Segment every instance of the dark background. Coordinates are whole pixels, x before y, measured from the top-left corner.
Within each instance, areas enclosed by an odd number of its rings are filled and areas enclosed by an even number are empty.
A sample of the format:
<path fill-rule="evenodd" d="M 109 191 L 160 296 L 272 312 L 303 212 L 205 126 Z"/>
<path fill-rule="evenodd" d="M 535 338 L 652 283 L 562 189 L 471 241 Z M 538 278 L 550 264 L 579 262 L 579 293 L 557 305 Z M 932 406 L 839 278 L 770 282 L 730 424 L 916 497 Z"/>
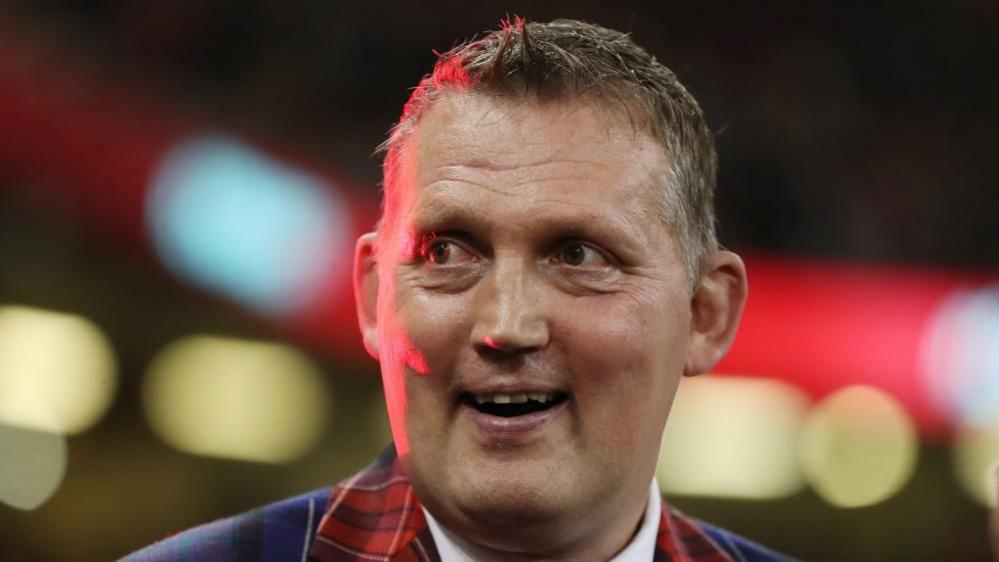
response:
<path fill-rule="evenodd" d="M 569 16 L 625 30 L 676 72 L 701 103 L 716 134 L 721 164 L 717 205 L 723 243 L 735 249 L 824 259 L 996 272 L 999 268 L 999 198 L 995 157 L 999 117 L 999 4 L 991 0 L 883 2 L 629 2 L 472 3 L 252 1 L 2 0 L 0 19 L 98 72 L 157 93 L 182 112 L 305 155 L 374 192 L 380 179 L 379 161 L 370 154 L 396 118 L 410 91 L 440 52 L 515 13 L 536 21 Z M 0 208 L 0 300 L 80 313 L 93 319 L 112 338 L 122 383 L 111 411 L 95 429 L 71 438 L 69 472 L 57 495 L 35 512 L 20 512 L 0 505 L 0 560 L 108 560 L 179 528 L 333 482 L 359 468 L 384 445 L 384 434 L 370 413 L 381 399 L 374 364 L 342 365 L 322 358 L 337 404 L 332 426 L 316 452 L 288 466 L 262 466 L 187 456 L 168 448 L 146 427 L 137 398 L 138 381 L 151 356 L 167 342 L 193 331 L 266 338 L 267 332 L 118 253 L 69 217 L 40 204 L 30 185 L 18 185 L 1 171 Z M 677 498 L 673 502 L 689 512 L 808 560 L 986 560 L 985 511 L 957 489 L 947 443 L 924 443 L 917 472 L 903 492 L 875 506 L 853 510 L 833 509 L 808 490 L 781 501 L 757 502 Z"/>

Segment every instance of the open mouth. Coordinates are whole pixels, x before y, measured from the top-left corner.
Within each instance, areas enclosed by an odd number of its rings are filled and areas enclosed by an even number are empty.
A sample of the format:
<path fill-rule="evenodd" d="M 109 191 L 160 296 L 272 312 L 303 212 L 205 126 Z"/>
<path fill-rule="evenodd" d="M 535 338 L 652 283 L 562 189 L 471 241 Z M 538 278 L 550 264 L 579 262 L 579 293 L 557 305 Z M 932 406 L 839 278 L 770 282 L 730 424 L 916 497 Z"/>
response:
<path fill-rule="evenodd" d="M 544 411 L 564 402 L 568 399 L 568 394 L 560 392 L 534 392 L 515 394 L 475 394 L 468 392 L 464 392 L 459 395 L 459 402 L 486 414 L 501 417 L 514 417 Z"/>

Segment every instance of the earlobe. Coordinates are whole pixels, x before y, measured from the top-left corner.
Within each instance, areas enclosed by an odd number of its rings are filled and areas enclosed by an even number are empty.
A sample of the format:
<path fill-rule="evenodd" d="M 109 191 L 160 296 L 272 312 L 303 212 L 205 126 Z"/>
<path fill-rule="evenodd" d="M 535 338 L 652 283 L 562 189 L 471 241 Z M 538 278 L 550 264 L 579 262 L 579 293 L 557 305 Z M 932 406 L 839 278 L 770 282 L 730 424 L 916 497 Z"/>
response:
<path fill-rule="evenodd" d="M 684 373 L 687 377 L 710 371 L 725 354 L 734 340 L 748 291 L 748 286 L 745 265 L 739 256 L 726 250 L 715 251 L 713 268 L 704 274 L 694 289 L 691 301 L 691 330 Z"/>
<path fill-rule="evenodd" d="M 379 360 L 379 354 L 377 320 L 377 303 L 379 279 L 379 274 L 377 264 L 377 232 L 370 232 L 360 236 L 356 244 L 353 274 L 354 292 L 358 319 L 364 345 L 368 353 L 375 359 Z"/>

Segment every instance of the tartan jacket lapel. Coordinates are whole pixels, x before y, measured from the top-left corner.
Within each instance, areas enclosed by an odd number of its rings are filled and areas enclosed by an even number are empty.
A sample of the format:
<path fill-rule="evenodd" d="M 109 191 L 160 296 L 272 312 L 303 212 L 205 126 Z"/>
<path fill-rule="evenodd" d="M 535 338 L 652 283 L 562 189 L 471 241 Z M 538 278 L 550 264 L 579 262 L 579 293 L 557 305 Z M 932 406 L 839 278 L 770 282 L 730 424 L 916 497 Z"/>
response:
<path fill-rule="evenodd" d="M 314 543 L 309 553 L 310 558 L 322 562 L 368 562 L 372 561 L 399 562 L 439 562 L 440 559 L 422 510 L 398 461 L 394 448 L 390 446 L 373 464 L 335 487 L 332 492 L 324 515 L 320 522 Z"/>
<path fill-rule="evenodd" d="M 711 538 L 697 522 L 676 510 L 669 508 L 664 499 L 662 506 L 656 549 L 653 562 L 734 562 L 731 556 Z"/>
<path fill-rule="evenodd" d="M 390 447 L 373 464 L 334 488 L 316 534 L 316 539 L 309 553 L 310 559 L 320 562 L 440 562 L 440 558 L 419 502 L 416 498 L 396 456 L 394 447 Z M 732 558 L 693 520 L 674 510 L 669 509 L 664 501 L 653 562 L 732 562 Z"/>

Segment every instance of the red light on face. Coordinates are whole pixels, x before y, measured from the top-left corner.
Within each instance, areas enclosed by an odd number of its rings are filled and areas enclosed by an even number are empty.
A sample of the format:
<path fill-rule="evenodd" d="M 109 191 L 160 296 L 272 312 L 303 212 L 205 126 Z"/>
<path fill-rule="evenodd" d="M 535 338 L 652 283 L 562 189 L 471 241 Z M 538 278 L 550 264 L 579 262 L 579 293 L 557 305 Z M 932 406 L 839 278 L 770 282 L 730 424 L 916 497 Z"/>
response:
<path fill-rule="evenodd" d="M 430 374 L 430 369 L 424 356 L 417 350 L 412 348 L 411 348 L 403 351 L 402 361 L 408 368 L 410 370 L 419 375 L 425 376 Z"/>
<path fill-rule="evenodd" d="M 389 420 L 395 447 L 400 458 L 407 458 L 410 452 L 410 448 L 406 418 L 406 413 L 408 409 L 408 400 L 405 390 L 405 381 L 402 377 L 406 377 L 405 372 L 383 371 L 383 385 L 385 396 L 387 413 Z"/>

